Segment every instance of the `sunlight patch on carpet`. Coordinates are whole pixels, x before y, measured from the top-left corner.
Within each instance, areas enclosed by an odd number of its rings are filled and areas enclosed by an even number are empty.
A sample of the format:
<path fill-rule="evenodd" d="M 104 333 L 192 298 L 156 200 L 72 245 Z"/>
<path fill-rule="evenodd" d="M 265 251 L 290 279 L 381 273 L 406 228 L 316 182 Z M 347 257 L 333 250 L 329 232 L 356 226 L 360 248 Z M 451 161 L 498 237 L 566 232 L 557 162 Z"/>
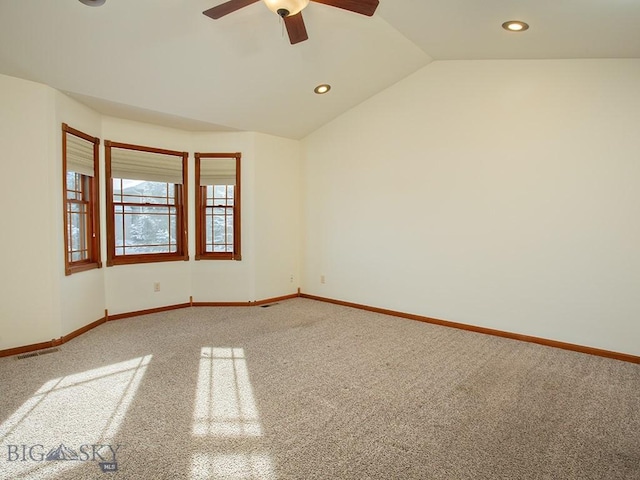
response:
<path fill-rule="evenodd" d="M 202 347 L 200 357 L 192 434 L 197 437 L 214 437 L 223 439 L 254 438 L 262 436 L 262 428 L 250 381 L 244 348 L 228 348 Z M 191 480 L 205 479 L 264 480 L 275 480 L 276 477 L 270 455 L 262 451 L 241 451 L 212 453 L 208 452 L 198 452 L 191 456 Z"/>
<path fill-rule="evenodd" d="M 153 355 L 148 355 L 47 381 L 0 426 L 0 444 L 7 449 L 8 459 L 3 466 L 12 479 L 40 479 L 57 478 L 64 471 L 88 462 L 95 462 L 96 474 L 100 474 L 99 459 L 108 455 L 110 443 L 117 432 L 135 395 Z M 96 445 L 102 445 L 95 456 Z"/>
<path fill-rule="evenodd" d="M 225 348 L 203 347 L 201 351 L 194 413 L 193 434 L 197 436 L 241 437 L 262 436 L 262 431 L 250 381 L 244 352 L 243 348 Z"/>

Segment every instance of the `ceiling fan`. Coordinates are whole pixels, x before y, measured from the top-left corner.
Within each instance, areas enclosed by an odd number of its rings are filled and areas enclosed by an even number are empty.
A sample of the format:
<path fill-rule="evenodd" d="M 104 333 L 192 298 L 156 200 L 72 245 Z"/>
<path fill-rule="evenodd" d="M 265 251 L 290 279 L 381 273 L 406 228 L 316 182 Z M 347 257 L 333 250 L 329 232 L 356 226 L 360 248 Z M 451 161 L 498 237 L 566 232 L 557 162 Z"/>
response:
<path fill-rule="evenodd" d="M 301 11 L 309 4 L 309 0 L 263 0 L 269 9 L 278 15 L 283 19 L 291 44 L 295 44 L 307 40 L 308 37 Z M 315 2 L 335 7 L 368 16 L 372 16 L 375 12 L 378 6 L 380 0 L 311 0 Z M 207 16 L 213 19 L 218 19 L 261 0 L 230 0 L 226 2 L 203 12 Z"/>

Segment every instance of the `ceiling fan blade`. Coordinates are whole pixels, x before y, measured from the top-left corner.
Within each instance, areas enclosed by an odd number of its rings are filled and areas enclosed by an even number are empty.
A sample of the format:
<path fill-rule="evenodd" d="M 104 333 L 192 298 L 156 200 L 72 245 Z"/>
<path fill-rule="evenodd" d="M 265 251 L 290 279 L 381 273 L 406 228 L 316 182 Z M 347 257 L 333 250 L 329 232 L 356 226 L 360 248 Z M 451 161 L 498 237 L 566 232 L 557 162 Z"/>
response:
<path fill-rule="evenodd" d="M 254 3 L 256 3 L 261 0 L 231 0 L 219 5 L 209 9 L 203 12 L 203 14 L 213 19 L 218 19 L 222 17 Z"/>
<path fill-rule="evenodd" d="M 304 21 L 300 11 L 298 14 L 286 16 L 284 17 L 284 21 L 290 41 L 291 45 L 299 43 L 308 39 L 308 37 Z"/>
<path fill-rule="evenodd" d="M 319 3 L 343 9 L 353 12 L 368 16 L 372 16 L 375 12 L 379 4 L 379 0 L 311 0 Z"/>

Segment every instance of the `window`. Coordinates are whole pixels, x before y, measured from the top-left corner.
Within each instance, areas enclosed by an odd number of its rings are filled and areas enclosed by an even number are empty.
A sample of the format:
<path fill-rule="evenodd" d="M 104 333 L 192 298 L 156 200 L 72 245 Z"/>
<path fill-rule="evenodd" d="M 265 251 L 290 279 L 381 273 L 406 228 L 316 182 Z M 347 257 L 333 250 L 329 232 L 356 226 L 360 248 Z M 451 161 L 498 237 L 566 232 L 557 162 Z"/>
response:
<path fill-rule="evenodd" d="M 64 213 L 65 274 L 70 275 L 77 272 L 101 267 L 100 252 L 99 230 L 98 173 L 98 152 L 100 140 L 72 128 L 66 124 L 62 124 L 63 201 Z"/>
<path fill-rule="evenodd" d="M 105 141 L 105 158 L 107 182 L 107 265 L 184 260 L 188 260 L 186 203 L 187 191 L 187 153 Z"/>
<path fill-rule="evenodd" d="M 196 197 L 196 260 L 210 259 L 229 260 L 241 260 L 240 237 L 241 224 L 240 219 L 240 165 L 241 153 L 195 153 L 195 169 L 196 183 L 198 191 Z"/>

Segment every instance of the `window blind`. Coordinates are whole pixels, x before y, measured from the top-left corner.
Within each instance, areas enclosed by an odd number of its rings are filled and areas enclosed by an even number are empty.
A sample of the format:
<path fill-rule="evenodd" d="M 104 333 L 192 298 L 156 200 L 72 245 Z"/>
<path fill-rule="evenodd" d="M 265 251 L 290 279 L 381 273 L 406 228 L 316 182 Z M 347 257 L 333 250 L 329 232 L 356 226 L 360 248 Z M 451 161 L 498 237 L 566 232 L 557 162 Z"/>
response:
<path fill-rule="evenodd" d="M 236 185 L 236 158 L 200 158 L 200 186 L 213 185 Z"/>
<path fill-rule="evenodd" d="M 92 177 L 95 176 L 94 171 L 94 144 L 84 139 L 70 133 L 66 133 L 66 163 L 67 171 L 74 172 Z"/>
<path fill-rule="evenodd" d="M 182 184 L 183 180 L 183 156 L 149 152 L 124 148 L 111 147 L 111 174 L 112 178 L 116 178 L 162 182 L 177 184 Z"/>

